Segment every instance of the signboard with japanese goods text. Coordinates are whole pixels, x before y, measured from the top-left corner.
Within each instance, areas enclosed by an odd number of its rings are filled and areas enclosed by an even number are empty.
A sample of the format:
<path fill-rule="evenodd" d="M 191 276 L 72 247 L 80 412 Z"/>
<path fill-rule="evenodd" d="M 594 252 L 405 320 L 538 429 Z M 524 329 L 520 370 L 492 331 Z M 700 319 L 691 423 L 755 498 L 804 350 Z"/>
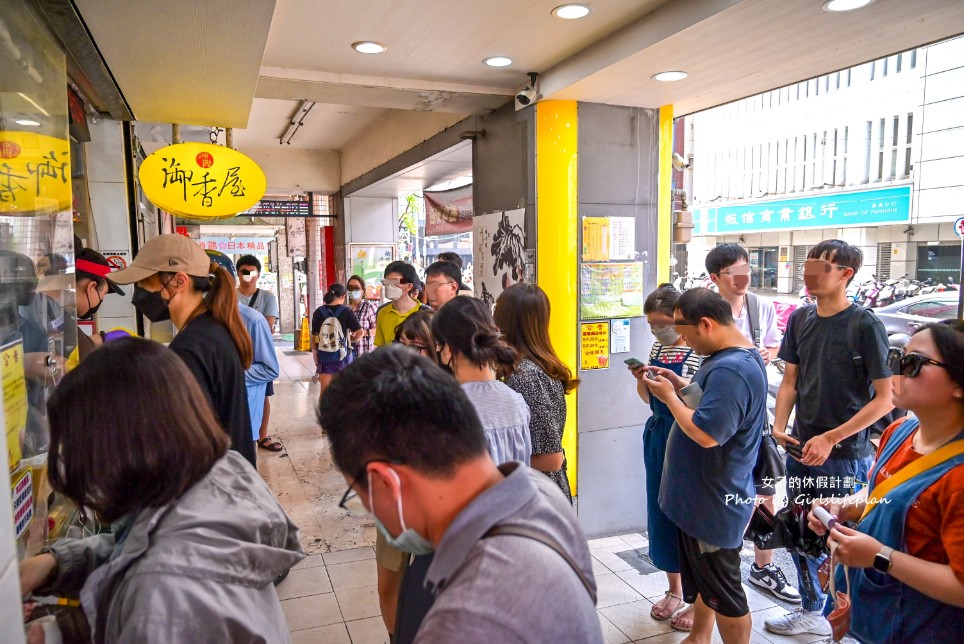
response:
<path fill-rule="evenodd" d="M 142 164 L 139 171 L 139 180 L 149 200 L 158 207 L 170 213 L 192 219 L 219 219 L 231 217 L 249 209 L 257 203 L 266 191 L 266 177 L 258 165 L 245 155 L 230 148 L 206 143 L 182 143 L 163 148 L 151 154 Z"/>
<path fill-rule="evenodd" d="M 246 254 L 263 255 L 268 253 L 269 245 L 273 238 L 261 237 L 238 237 L 212 236 L 204 235 L 198 240 L 198 244 L 205 250 L 216 250 L 226 254 Z"/>
<path fill-rule="evenodd" d="M 71 178 L 69 144 L 66 140 L 28 132 L 0 131 L 0 215 L 10 216 L 44 214 L 71 209 L 72 203 Z"/>
<path fill-rule="evenodd" d="M 911 184 L 881 189 L 831 193 L 776 200 L 758 200 L 708 207 L 694 208 L 694 235 L 717 235 L 811 228 L 862 226 L 909 222 L 911 215 Z"/>

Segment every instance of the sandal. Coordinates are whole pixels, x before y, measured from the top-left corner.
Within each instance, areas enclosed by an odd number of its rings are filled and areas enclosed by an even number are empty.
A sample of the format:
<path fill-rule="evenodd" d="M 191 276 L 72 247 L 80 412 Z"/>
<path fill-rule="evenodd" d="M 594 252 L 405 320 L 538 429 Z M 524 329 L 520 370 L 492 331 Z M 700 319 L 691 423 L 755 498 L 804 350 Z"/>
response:
<path fill-rule="evenodd" d="M 653 605 L 651 609 L 651 617 L 658 621 L 664 621 L 671 618 L 679 609 L 683 604 L 683 598 L 669 591 L 665 591 L 663 599 Z M 672 610 L 668 610 L 666 604 L 675 598 L 676 604 Z M 661 609 L 658 614 L 657 609 Z M 668 611 L 664 613 L 661 611 Z"/>
<path fill-rule="evenodd" d="M 267 435 L 266 437 L 257 441 L 258 446 L 263 449 L 274 452 L 279 452 L 283 450 L 283 446 L 278 440 L 274 439 Z"/>
<path fill-rule="evenodd" d="M 677 612 L 673 617 L 669 625 L 675 630 L 682 632 L 691 632 L 693 625 L 693 619 L 694 605 L 688 605 L 687 607 Z M 688 618 L 688 624 L 684 624 L 679 621 L 682 618 Z"/>

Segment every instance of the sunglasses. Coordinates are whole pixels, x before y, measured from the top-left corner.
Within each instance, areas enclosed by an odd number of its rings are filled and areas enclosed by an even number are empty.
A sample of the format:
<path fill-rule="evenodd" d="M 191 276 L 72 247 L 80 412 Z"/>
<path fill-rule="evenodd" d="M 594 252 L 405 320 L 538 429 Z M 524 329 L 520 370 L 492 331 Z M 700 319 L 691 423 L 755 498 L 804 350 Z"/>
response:
<path fill-rule="evenodd" d="M 359 517 L 368 515 L 368 511 L 365 507 L 360 497 L 355 489 L 355 485 L 367 474 L 367 467 L 373 463 L 384 463 L 398 465 L 403 464 L 403 461 L 396 459 L 371 459 L 363 464 L 356 476 L 353 478 L 348 488 L 342 497 L 338 505 L 339 508 L 346 511 L 351 516 Z"/>
<path fill-rule="evenodd" d="M 920 373 L 924 365 L 931 365 L 946 368 L 946 363 L 937 361 L 918 353 L 909 353 L 905 355 L 902 349 L 898 348 L 892 348 L 888 351 L 887 362 L 888 367 L 896 374 L 911 378 L 917 377 Z"/>

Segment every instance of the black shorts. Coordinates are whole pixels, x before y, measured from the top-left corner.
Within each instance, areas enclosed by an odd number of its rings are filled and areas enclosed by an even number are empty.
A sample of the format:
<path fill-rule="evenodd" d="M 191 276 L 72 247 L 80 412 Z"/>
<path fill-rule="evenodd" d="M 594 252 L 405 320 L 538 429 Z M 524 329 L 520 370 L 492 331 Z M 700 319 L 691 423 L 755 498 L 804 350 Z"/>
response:
<path fill-rule="evenodd" d="M 749 611 L 747 599 L 742 586 L 740 563 L 740 548 L 732 549 L 721 548 L 710 552 L 702 552 L 698 540 L 678 529 L 678 539 L 680 554 L 680 564 L 684 601 L 693 604 L 699 594 L 705 604 L 722 616 L 735 618 L 747 615 Z"/>
<path fill-rule="evenodd" d="M 274 391 L 273 381 L 268 381 L 266 385 L 265 395 L 266 397 L 271 396 L 273 396 L 275 392 Z"/>

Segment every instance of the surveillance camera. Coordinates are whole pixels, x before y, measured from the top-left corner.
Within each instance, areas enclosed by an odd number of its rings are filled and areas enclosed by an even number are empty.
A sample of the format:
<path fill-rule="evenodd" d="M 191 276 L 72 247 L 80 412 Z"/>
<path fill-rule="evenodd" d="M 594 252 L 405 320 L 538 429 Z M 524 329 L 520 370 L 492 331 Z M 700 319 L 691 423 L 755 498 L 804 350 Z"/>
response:
<path fill-rule="evenodd" d="M 538 72 L 530 72 L 527 74 L 529 77 L 529 83 L 525 85 L 517 92 L 515 97 L 518 104 L 524 107 L 529 105 L 538 100 L 539 96 L 537 92 L 537 86 Z"/>
<path fill-rule="evenodd" d="M 672 164 L 675 169 L 680 170 L 686 169 L 690 167 L 690 165 L 678 152 L 673 152 L 672 157 Z"/>
<path fill-rule="evenodd" d="M 516 99 L 521 105 L 526 106 L 530 105 L 537 97 L 536 89 L 529 85 L 525 85 L 516 93 Z"/>

